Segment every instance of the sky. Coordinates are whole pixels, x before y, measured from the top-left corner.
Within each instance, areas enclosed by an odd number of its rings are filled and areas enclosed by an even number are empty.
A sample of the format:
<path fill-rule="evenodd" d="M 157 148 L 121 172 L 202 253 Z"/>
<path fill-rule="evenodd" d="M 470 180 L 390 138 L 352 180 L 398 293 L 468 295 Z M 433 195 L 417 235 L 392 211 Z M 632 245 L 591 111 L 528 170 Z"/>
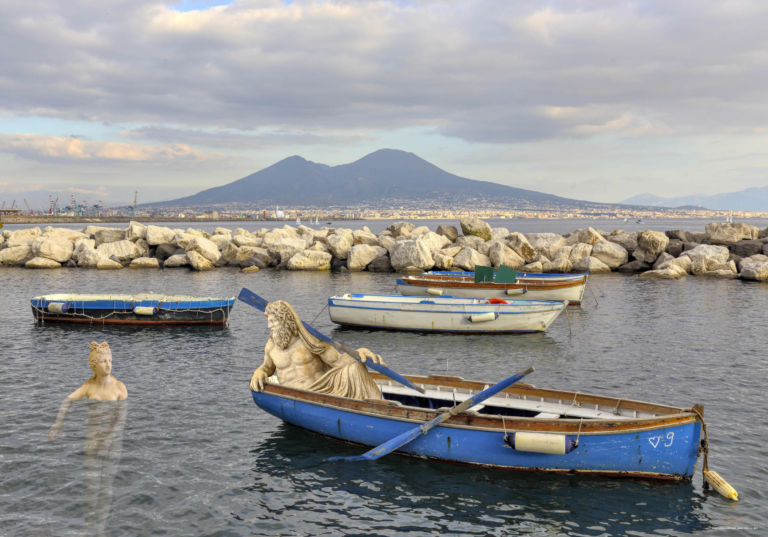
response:
<path fill-rule="evenodd" d="M 171 199 L 228 183 L 294 155 L 331 166 L 352 162 L 382 147 L 409 151 L 455 175 L 578 199 L 614 203 L 645 192 L 660 196 L 709 195 L 768 185 L 768 3 L 763 0 L 622 0 L 504 1 L 492 0 L 311 1 L 237 0 L 231 2 L 127 0 L 3 0 L 0 4 L 0 200 L 47 199 L 49 192 L 68 192 L 89 203 L 110 205 Z"/>

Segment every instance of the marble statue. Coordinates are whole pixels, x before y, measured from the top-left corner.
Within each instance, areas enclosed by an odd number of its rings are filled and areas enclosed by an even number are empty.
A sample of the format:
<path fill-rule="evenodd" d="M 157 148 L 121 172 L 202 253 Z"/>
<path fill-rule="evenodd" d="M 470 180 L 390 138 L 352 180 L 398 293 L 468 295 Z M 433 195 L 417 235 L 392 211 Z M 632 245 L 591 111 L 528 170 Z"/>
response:
<path fill-rule="evenodd" d="M 49 431 L 48 437 L 49 441 L 57 436 L 61 428 L 64 419 L 73 401 L 85 398 L 101 401 L 119 401 L 127 398 L 127 391 L 126 386 L 111 374 L 112 364 L 112 354 L 107 342 L 90 342 L 89 365 L 93 372 L 93 376 L 87 380 L 77 389 L 64 399 L 60 408 L 56 421 Z"/>
<path fill-rule="evenodd" d="M 382 358 L 365 347 L 357 349 L 360 361 L 345 353 L 341 353 L 328 343 L 321 341 L 306 330 L 294 309 L 286 302 L 280 300 L 269 303 L 265 312 L 270 333 L 265 349 L 264 363 L 254 371 L 250 384 L 252 390 L 259 391 L 263 389 L 268 377 L 276 375 L 280 385 L 328 394 L 359 399 L 380 399 L 382 394 L 363 363 L 368 360 L 383 364 Z"/>

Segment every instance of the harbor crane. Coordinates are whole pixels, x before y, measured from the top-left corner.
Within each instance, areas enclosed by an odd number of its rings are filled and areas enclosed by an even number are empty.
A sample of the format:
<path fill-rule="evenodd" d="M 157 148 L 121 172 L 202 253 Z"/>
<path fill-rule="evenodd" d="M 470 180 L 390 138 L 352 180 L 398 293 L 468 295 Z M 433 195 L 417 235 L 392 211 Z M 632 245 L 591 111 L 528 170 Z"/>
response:
<path fill-rule="evenodd" d="M 34 212 L 31 208 L 26 199 L 23 199 L 24 203 L 28 211 L 29 216 L 34 214 Z"/>

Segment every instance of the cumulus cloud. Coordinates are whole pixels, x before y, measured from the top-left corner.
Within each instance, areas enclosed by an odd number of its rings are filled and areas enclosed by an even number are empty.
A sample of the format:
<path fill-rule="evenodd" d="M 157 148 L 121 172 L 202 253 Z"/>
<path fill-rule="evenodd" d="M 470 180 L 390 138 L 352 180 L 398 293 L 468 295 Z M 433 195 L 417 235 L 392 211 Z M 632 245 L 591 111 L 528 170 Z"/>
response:
<path fill-rule="evenodd" d="M 423 127 L 470 141 L 504 142 L 565 136 L 589 137 L 607 131 L 631 135 L 655 125 L 672 126 L 681 133 L 695 133 L 703 129 L 749 129 L 765 125 L 768 108 L 763 97 L 768 77 L 768 36 L 763 27 L 768 5 L 758 0 L 732 3 L 709 0 L 674 2 L 633 2 L 501 3 L 489 0 L 472 2 L 358 2 L 241 0 L 228 5 L 181 12 L 162 2 L 144 0 L 110 2 L 109 10 L 100 2 L 27 2 L 8 0 L 0 6 L 0 97 L 4 113 L 122 123 L 171 124 L 193 131 L 231 129 L 246 131 L 261 128 L 294 133 L 326 129 L 347 130 Z M 584 112 L 578 117 L 543 112 L 571 107 Z M 71 142 L 64 153 L 75 159 L 80 148 Z"/>

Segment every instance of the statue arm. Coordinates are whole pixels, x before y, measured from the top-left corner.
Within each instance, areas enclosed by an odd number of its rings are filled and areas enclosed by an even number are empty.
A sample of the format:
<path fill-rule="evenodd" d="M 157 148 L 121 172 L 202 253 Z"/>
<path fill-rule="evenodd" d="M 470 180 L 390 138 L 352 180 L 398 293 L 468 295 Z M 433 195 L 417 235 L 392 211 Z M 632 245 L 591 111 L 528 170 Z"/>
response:
<path fill-rule="evenodd" d="M 270 354 L 274 344 L 270 339 L 265 348 L 265 355 L 263 364 L 255 370 L 250 381 L 250 389 L 254 391 L 262 391 L 268 377 L 274 374 L 276 368 Z"/>
<path fill-rule="evenodd" d="M 320 356 L 324 362 L 332 367 L 337 367 L 349 364 L 358 360 L 346 353 L 340 353 L 333 347 L 329 346 L 329 348 Z M 374 363 L 386 365 L 380 355 L 373 353 L 369 348 L 362 347 L 357 350 L 359 361 L 365 364 L 367 360 L 371 360 Z"/>
<path fill-rule="evenodd" d="M 73 401 L 81 399 L 87 396 L 87 382 L 80 387 L 63 400 L 61 405 L 55 422 L 48 431 L 48 441 L 52 440 L 59 434 L 64 419 Z"/>

